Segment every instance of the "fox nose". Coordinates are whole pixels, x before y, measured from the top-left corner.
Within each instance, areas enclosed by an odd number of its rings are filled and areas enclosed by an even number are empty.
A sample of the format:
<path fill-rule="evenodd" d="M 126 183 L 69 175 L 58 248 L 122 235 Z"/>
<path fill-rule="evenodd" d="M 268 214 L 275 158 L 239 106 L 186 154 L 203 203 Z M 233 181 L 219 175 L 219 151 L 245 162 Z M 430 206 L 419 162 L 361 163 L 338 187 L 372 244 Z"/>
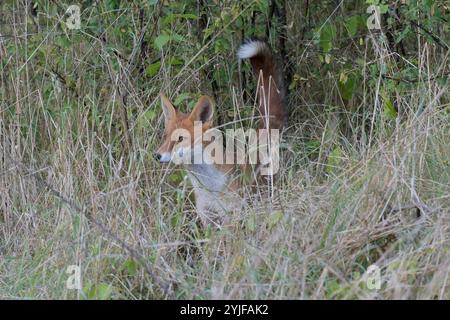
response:
<path fill-rule="evenodd" d="M 161 154 L 159 153 L 154 153 L 154 158 L 158 161 L 162 160 L 161 159 Z"/>

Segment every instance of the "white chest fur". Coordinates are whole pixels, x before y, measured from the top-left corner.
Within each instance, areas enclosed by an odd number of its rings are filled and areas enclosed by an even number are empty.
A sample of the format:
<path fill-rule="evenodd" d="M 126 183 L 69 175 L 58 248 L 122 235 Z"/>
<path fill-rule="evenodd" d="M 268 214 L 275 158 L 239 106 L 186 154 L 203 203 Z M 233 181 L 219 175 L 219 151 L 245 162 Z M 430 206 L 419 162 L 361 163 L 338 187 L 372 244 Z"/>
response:
<path fill-rule="evenodd" d="M 225 174 L 216 168 L 216 166 L 212 164 L 195 164 L 187 167 L 188 173 L 192 184 L 195 189 L 202 189 L 206 191 L 213 192 L 222 192 L 226 190 L 227 184 L 227 178 Z"/>
<path fill-rule="evenodd" d="M 243 205 L 243 200 L 239 195 L 228 188 L 228 183 L 231 178 L 225 173 L 221 171 L 213 165 L 205 164 L 198 164 L 196 165 L 191 165 L 186 168 L 191 182 L 194 188 L 197 210 L 200 217 L 205 224 L 208 224 L 212 221 L 218 221 L 222 220 L 220 217 Z"/>

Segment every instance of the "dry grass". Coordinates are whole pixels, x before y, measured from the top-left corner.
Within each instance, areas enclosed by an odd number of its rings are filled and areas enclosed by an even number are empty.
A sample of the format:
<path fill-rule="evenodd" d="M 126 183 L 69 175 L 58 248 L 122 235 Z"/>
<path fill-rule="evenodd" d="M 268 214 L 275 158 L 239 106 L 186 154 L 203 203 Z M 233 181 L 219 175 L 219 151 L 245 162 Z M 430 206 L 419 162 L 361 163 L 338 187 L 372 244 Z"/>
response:
<path fill-rule="evenodd" d="M 159 109 L 156 93 L 162 88 L 177 92 L 179 86 L 188 86 L 181 75 L 171 84 L 171 76 L 163 71 L 146 92 L 133 91 L 133 80 L 119 67 L 121 81 L 117 81 L 114 57 L 106 57 L 101 66 L 105 76 L 105 84 L 79 83 L 48 100 L 44 98 L 44 83 L 50 82 L 47 74 L 45 78 L 32 76 L 39 67 L 32 62 L 25 64 L 27 53 L 20 53 L 27 42 L 21 38 L 8 50 L 0 42 L 0 53 L 7 54 L 1 63 L 3 97 L 0 102 L 0 298 L 115 298 L 138 299 L 154 298 L 297 299 L 450 299 L 450 143 L 448 86 L 424 79 L 408 96 L 398 98 L 398 120 L 386 120 L 379 104 L 379 91 L 368 88 L 362 101 L 370 128 L 352 121 L 352 111 L 331 111 L 325 114 L 313 107 L 306 114 L 291 117 L 283 140 L 281 168 L 272 205 L 264 195 L 233 216 L 233 224 L 221 230 L 200 228 L 191 200 L 191 192 L 188 181 L 179 177 L 177 169 L 162 166 L 152 159 L 152 152 L 160 140 L 161 120 L 156 119 L 139 126 L 139 118 L 149 110 Z M 432 54 L 439 71 L 446 67 L 448 52 L 438 57 L 431 47 L 417 54 L 418 67 L 427 72 Z M 81 265 L 84 290 L 80 291 L 66 289 L 68 265 Z M 363 275 L 372 263 L 381 268 L 381 290 L 369 290 Z M 90 75 L 86 48 L 81 43 L 68 58 L 82 59 L 80 74 Z M 122 112 L 119 90 L 128 90 L 127 102 L 137 110 L 137 116 L 129 120 Z M 307 91 L 292 94 L 290 109 L 294 115 L 305 101 L 311 101 Z M 118 242 L 117 237 L 143 256 L 148 269 L 131 259 L 130 251 Z M 349 135 L 339 131 L 339 123 L 348 119 L 354 124 Z M 118 129 L 122 120 L 131 122 L 128 136 Z M 35 177 L 40 177 L 61 196 L 51 192 Z M 168 286 L 164 294 L 155 283 L 155 279 Z M 198 71 L 187 66 L 183 72 L 197 76 Z M 311 146 L 307 137 L 316 137 L 320 144 Z M 330 156 L 336 145 L 341 147 L 331 162 Z M 380 49 L 378 58 L 392 58 Z M 99 44 L 92 49 L 99 54 L 104 50 Z M 64 202 L 61 197 L 71 201 L 82 210 Z M 51 61 L 45 61 L 44 68 L 51 69 Z M 323 91 L 323 102 L 331 98 Z M 144 107 L 143 98 L 149 98 L 150 103 Z"/>

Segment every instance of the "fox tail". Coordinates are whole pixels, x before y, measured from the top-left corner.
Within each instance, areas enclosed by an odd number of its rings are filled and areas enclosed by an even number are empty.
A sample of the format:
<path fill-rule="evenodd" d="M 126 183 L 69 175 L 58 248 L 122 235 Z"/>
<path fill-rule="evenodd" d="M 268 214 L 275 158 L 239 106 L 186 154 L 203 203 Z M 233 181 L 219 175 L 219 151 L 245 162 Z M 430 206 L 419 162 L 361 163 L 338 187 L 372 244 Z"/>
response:
<path fill-rule="evenodd" d="M 260 128 L 271 129 L 282 129 L 285 121 L 285 108 L 284 104 L 285 96 L 285 92 L 282 69 L 279 66 L 270 47 L 266 42 L 259 40 L 251 40 L 243 43 L 238 50 L 238 59 L 249 59 L 253 67 L 254 72 L 258 80 L 257 95 L 260 115 L 261 119 L 259 125 Z"/>

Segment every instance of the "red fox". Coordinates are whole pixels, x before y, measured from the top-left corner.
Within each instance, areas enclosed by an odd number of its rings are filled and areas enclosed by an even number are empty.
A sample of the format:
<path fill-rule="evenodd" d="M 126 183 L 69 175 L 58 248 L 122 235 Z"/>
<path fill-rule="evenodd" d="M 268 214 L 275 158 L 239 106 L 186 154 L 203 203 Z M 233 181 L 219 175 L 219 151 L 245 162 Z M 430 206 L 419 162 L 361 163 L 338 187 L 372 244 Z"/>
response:
<path fill-rule="evenodd" d="M 204 225 L 216 224 L 224 219 L 230 211 L 239 210 L 245 203 L 240 191 L 243 186 L 238 173 L 248 170 L 248 164 L 215 163 L 207 160 L 202 152 L 212 143 L 203 138 L 213 127 L 213 121 L 214 109 L 212 100 L 207 96 L 201 96 L 190 114 L 179 112 L 165 95 L 161 93 L 161 100 L 165 124 L 165 130 L 163 143 L 155 154 L 156 159 L 163 163 L 173 161 L 177 157 L 182 157 L 188 153 L 190 157 L 200 155 L 205 160 L 200 163 L 188 163 L 184 165 L 194 189 L 196 210 L 201 220 Z M 258 79 L 258 86 L 257 90 L 259 130 L 264 129 L 282 129 L 285 119 L 283 76 L 281 70 L 277 65 L 272 51 L 266 42 L 258 40 L 252 40 L 243 43 L 238 50 L 238 59 L 249 59 L 253 67 L 254 72 Z M 195 137 L 196 130 L 200 131 L 200 139 Z M 175 136 L 174 132 L 183 132 Z"/>

